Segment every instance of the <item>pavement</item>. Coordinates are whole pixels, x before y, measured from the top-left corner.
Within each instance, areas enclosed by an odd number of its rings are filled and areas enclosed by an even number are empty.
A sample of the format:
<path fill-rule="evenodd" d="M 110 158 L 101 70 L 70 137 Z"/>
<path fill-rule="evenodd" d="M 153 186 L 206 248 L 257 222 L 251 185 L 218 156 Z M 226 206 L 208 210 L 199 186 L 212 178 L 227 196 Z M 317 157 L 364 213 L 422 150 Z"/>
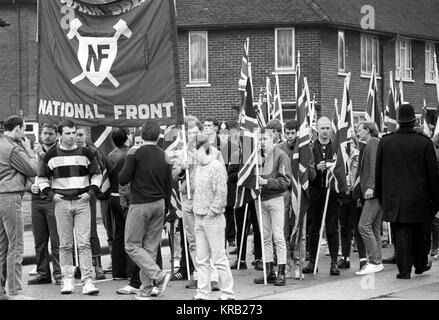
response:
<path fill-rule="evenodd" d="M 359 265 L 357 253 L 351 253 L 351 268 L 347 270 L 341 270 L 341 276 L 329 276 L 330 258 L 324 252 L 326 247 L 322 247 L 319 263 L 319 272 L 315 275 L 306 274 L 304 280 L 287 279 L 287 286 L 259 285 L 253 283 L 254 278 L 262 276 L 262 272 L 255 270 L 251 265 L 252 257 L 250 252 L 246 258 L 248 269 L 244 270 L 232 270 L 234 285 L 234 290 L 237 300 L 392 300 L 439 300 L 439 262 L 435 259 L 431 270 L 421 275 L 412 274 L 412 280 L 396 280 L 397 269 L 396 265 L 384 265 L 384 270 L 378 273 L 359 277 L 355 275 Z M 96 296 L 85 296 L 80 293 L 81 287 L 81 280 L 76 280 L 75 293 L 71 295 L 63 295 L 59 293 L 60 287 L 54 284 L 36 285 L 30 286 L 26 285 L 27 280 L 31 278 L 28 273 L 35 266 L 26 264 L 23 268 L 23 281 L 25 293 L 40 300 L 134 300 L 134 295 L 118 295 L 115 290 L 128 284 L 129 280 L 114 280 L 107 274 L 107 279 L 95 281 L 96 286 L 101 290 L 100 294 Z M 159 300 L 191 300 L 196 291 L 185 288 L 187 278 L 182 281 L 171 281 L 165 296 L 154 299 Z M 165 271 L 170 272 L 171 266 L 169 245 L 162 247 L 163 267 Z M 104 269 L 110 265 L 110 255 L 103 255 L 102 262 Z M 393 246 L 383 249 L 383 257 L 389 257 L 393 252 Z M 211 292 L 211 300 L 219 299 L 220 292 Z M 236 259 L 236 255 L 228 254 L 230 264 Z M 248 238 L 248 248 L 252 248 L 252 236 Z M 100 234 L 101 244 L 105 238 L 101 228 Z"/>
<path fill-rule="evenodd" d="M 254 278 L 262 276 L 262 272 L 255 270 L 250 263 L 253 259 L 251 252 L 253 236 L 249 236 L 247 248 L 249 248 L 246 258 L 248 269 L 244 270 L 232 270 L 234 285 L 234 292 L 238 300 L 439 300 L 439 263 L 434 258 L 432 269 L 421 275 L 412 274 L 412 280 L 396 280 L 397 268 L 394 264 L 384 265 L 384 270 L 378 273 L 359 277 L 355 275 L 359 265 L 358 255 L 355 251 L 351 253 L 351 268 L 347 270 L 341 270 L 341 276 L 329 276 L 330 258 L 324 254 L 326 247 L 322 247 L 319 263 L 319 272 L 315 275 L 306 274 L 304 280 L 287 279 L 287 286 L 259 285 L 253 283 Z M 76 280 L 76 292 L 71 295 L 60 295 L 60 287 L 53 284 L 35 285 L 31 286 L 26 285 L 29 278 L 33 278 L 28 274 L 35 266 L 35 252 L 33 235 L 27 222 L 24 235 L 23 284 L 25 294 L 40 300 L 134 300 L 134 295 L 118 295 L 115 290 L 128 284 L 128 280 L 115 281 L 111 278 L 111 274 L 107 274 L 107 279 L 95 281 L 96 286 L 101 290 L 98 296 L 85 296 L 80 293 L 81 287 L 81 280 Z M 186 279 L 182 281 L 171 281 L 165 296 L 154 299 L 163 300 L 190 300 L 195 294 L 195 290 L 185 289 Z M 105 270 L 111 262 L 107 240 L 106 232 L 103 226 L 101 216 L 97 216 L 97 228 L 102 250 L 102 264 Z M 171 272 L 171 257 L 166 232 L 162 233 L 162 248 L 163 270 Z M 394 246 L 390 245 L 382 251 L 384 258 L 392 256 Z M 237 259 L 236 255 L 228 254 L 229 262 L 232 263 Z M 219 299 L 219 292 L 211 292 L 211 299 Z M 227 252 L 233 249 L 228 247 Z"/>

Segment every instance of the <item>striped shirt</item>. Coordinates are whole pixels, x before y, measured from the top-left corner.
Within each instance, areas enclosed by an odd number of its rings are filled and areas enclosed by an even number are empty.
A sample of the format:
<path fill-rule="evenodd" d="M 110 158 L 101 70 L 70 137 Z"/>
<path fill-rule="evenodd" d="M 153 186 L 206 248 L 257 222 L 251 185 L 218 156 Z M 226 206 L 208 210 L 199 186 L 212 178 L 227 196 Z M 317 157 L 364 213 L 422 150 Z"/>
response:
<path fill-rule="evenodd" d="M 62 195 L 67 199 L 75 199 L 77 196 L 87 192 L 91 189 L 97 194 L 99 187 L 102 182 L 102 175 L 98 164 L 92 152 L 89 148 L 78 147 L 72 150 L 68 150 L 62 149 L 58 146 L 49 150 L 44 157 L 39 172 L 39 187 L 44 194 L 48 194 L 50 191 Z"/>

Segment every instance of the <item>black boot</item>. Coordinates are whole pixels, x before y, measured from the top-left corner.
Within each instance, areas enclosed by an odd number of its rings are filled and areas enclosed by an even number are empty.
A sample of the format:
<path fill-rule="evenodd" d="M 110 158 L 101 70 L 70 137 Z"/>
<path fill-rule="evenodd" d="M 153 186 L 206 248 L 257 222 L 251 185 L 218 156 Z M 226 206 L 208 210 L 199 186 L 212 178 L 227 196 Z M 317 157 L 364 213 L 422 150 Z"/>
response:
<path fill-rule="evenodd" d="M 276 279 L 276 275 L 273 266 L 273 262 L 268 262 L 264 265 L 266 265 L 267 283 L 274 283 Z M 264 278 L 262 275 L 262 277 L 254 279 L 254 283 L 259 284 L 264 284 Z"/>
<path fill-rule="evenodd" d="M 309 274 L 313 273 L 314 272 L 315 262 L 314 260 L 310 260 L 310 261 L 307 266 L 302 269 L 302 273 Z M 318 271 L 318 267 L 316 271 L 317 273 Z"/>
<path fill-rule="evenodd" d="M 278 272 L 277 277 L 274 284 L 277 286 L 284 286 L 286 285 L 285 274 L 285 264 L 278 264 Z"/>
<path fill-rule="evenodd" d="M 340 275 L 340 271 L 338 267 L 336 262 L 331 262 L 330 273 L 330 275 Z"/>
<path fill-rule="evenodd" d="M 102 280 L 106 278 L 106 277 L 101 265 L 101 257 L 99 256 L 97 257 L 93 257 L 93 264 L 95 267 L 95 279 L 98 280 Z"/>

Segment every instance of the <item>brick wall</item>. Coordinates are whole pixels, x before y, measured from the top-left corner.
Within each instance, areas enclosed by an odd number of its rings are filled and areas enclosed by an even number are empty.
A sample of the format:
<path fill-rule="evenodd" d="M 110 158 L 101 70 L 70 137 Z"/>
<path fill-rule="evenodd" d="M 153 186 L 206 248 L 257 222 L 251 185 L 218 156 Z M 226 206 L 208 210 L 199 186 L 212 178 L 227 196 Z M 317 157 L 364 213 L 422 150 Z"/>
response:
<path fill-rule="evenodd" d="M 27 119 L 35 119 L 36 115 L 36 91 L 37 69 L 37 45 L 35 41 L 36 23 L 36 7 L 32 5 L 19 5 L 15 6 L 7 5 L 0 5 L 1 18 L 11 25 L 4 28 L 0 28 L 0 92 L 0 118 L 4 118 L 12 114 L 17 114 L 23 116 Z M 20 26 L 17 25 L 20 18 Z"/>
<path fill-rule="evenodd" d="M 179 50 L 181 74 L 182 92 L 190 113 L 202 120 L 208 117 L 215 117 L 220 120 L 236 120 L 238 116 L 236 109 L 240 103 L 240 95 L 237 89 L 240 72 L 244 40 L 249 36 L 249 59 L 252 64 L 252 71 L 254 91 L 254 100 L 257 101 L 259 93 L 261 87 L 265 88 L 266 76 L 270 76 L 273 91 L 276 78 L 273 74 L 275 66 L 275 28 L 240 30 L 208 30 L 208 69 L 210 87 L 188 87 L 189 79 L 188 31 L 179 31 Z M 300 50 L 302 75 L 308 77 L 311 95 L 316 93 L 316 99 L 319 98 L 320 85 L 319 81 L 320 66 L 319 61 L 320 41 L 318 29 L 303 29 L 297 28 L 295 32 L 296 40 L 296 54 Z M 282 101 L 291 102 L 295 101 L 294 92 L 294 73 L 279 74 L 280 91 Z"/>
<path fill-rule="evenodd" d="M 333 117 L 334 107 L 334 98 L 337 98 L 339 107 L 341 106 L 342 92 L 344 76 L 337 75 L 338 69 L 338 49 L 337 45 L 338 35 L 338 29 L 321 29 L 321 36 L 322 41 L 321 54 L 321 64 L 322 115 Z M 425 42 L 417 41 L 412 41 L 413 68 L 414 66 L 413 76 L 414 82 L 403 82 L 404 94 L 405 101 L 409 102 L 415 107 L 417 114 L 422 112 L 423 99 L 425 98 L 428 106 L 436 106 L 437 102 L 436 89 L 435 85 L 425 83 Z M 351 72 L 350 88 L 353 105 L 355 111 L 364 111 L 366 106 L 370 78 L 361 77 L 361 63 L 360 32 L 345 30 L 346 54 L 346 72 Z M 392 71 L 395 75 L 395 40 L 389 37 L 380 36 L 382 67 L 380 74 L 381 79 L 377 79 L 378 85 L 378 105 L 381 110 L 386 105 L 388 96 L 389 86 L 389 72 Z"/>
<path fill-rule="evenodd" d="M 250 38 L 249 54 L 253 72 L 254 100 L 257 101 L 260 87 L 265 88 L 265 76 L 270 76 L 274 90 L 275 78 L 273 74 L 275 61 L 275 27 L 257 29 L 229 29 L 208 31 L 209 76 L 210 87 L 186 87 L 189 82 L 188 61 L 188 30 L 179 30 L 178 34 L 182 92 L 188 106 L 189 112 L 203 120 L 208 117 L 215 117 L 220 120 L 236 120 L 238 116 L 237 109 L 240 103 L 240 95 L 237 89 L 244 43 L 246 36 Z M 0 5 L 1 18 L 12 25 L 5 28 L 0 28 L 0 120 L 12 114 L 22 114 L 26 119 L 33 120 L 36 112 L 37 62 L 37 45 L 35 41 L 36 25 L 36 5 L 23 4 L 19 6 Z M 300 50 L 301 62 L 301 75 L 308 78 L 311 96 L 315 95 L 319 114 L 332 117 L 334 108 L 334 97 L 341 103 L 344 76 L 337 75 L 337 29 L 296 27 L 295 32 L 296 55 Z M 425 83 L 425 42 L 413 41 L 413 75 L 415 82 L 404 82 L 405 100 L 414 104 L 420 114 L 424 97 L 429 106 L 435 107 L 437 102 L 435 85 Z M 360 32 L 345 30 L 346 48 L 346 71 L 351 72 L 351 93 L 354 110 L 363 111 L 367 100 L 367 92 L 370 79 L 360 77 Z M 381 73 L 382 80 L 378 80 L 380 109 L 386 103 L 389 84 L 389 70 L 395 71 L 395 42 L 390 38 L 381 36 L 383 67 Z M 281 98 L 283 102 L 294 102 L 294 73 L 279 74 Z M 286 113 L 285 121 L 294 116 L 294 112 Z M 18 37 L 18 12 L 20 16 L 20 37 Z"/>

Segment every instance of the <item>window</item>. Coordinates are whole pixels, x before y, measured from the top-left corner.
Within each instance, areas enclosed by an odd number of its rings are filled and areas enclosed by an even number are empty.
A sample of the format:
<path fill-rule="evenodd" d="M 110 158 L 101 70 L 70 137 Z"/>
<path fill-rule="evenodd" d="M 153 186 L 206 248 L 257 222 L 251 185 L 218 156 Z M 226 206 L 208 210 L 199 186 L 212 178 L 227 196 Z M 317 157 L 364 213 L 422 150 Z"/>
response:
<path fill-rule="evenodd" d="M 341 72 L 345 72 L 345 38 L 344 31 L 338 31 L 338 71 Z"/>
<path fill-rule="evenodd" d="M 371 75 L 373 66 L 375 64 L 377 75 L 381 74 L 380 73 L 379 46 L 378 37 L 370 35 L 362 34 L 361 37 L 361 74 L 366 75 Z"/>
<path fill-rule="evenodd" d="M 435 80 L 435 76 L 434 63 L 435 63 L 434 59 L 434 55 L 435 45 L 431 43 L 426 43 L 425 48 L 425 81 L 428 82 L 434 82 Z"/>
<path fill-rule="evenodd" d="M 192 84 L 204 83 L 208 83 L 208 40 L 206 31 L 202 31 L 200 32 L 189 32 L 189 60 L 190 64 L 189 73 L 189 82 Z"/>
<path fill-rule="evenodd" d="M 353 111 L 353 115 L 354 125 L 355 127 L 361 122 L 366 120 L 365 112 L 363 111 Z"/>
<path fill-rule="evenodd" d="M 279 28 L 275 30 L 275 67 L 276 71 L 294 71 L 295 67 L 295 58 L 294 54 L 295 50 L 294 41 L 294 28 Z"/>
<path fill-rule="evenodd" d="M 404 80 L 412 80 L 412 48 L 410 40 L 396 40 L 396 56 L 395 60 L 396 62 L 396 78 Z"/>

